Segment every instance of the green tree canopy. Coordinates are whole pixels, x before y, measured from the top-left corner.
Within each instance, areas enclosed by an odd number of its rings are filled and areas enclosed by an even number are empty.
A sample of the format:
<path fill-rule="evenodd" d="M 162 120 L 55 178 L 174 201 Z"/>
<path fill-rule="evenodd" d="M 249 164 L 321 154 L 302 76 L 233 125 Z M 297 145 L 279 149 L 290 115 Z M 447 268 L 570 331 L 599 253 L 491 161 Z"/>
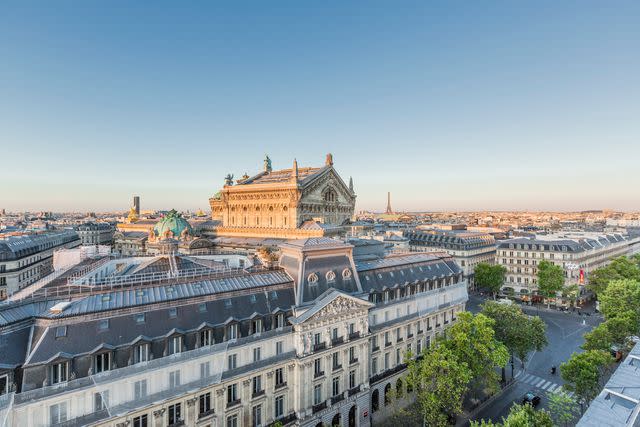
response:
<path fill-rule="evenodd" d="M 501 304 L 491 301 L 487 301 L 482 307 L 482 313 L 495 321 L 494 328 L 496 338 L 506 346 L 510 353 L 514 354 L 524 363 L 527 357 L 528 353 L 534 350 L 540 351 L 547 345 L 546 330 L 546 324 L 538 316 L 531 316 L 524 314 L 519 306 Z"/>
<path fill-rule="evenodd" d="M 446 338 L 441 340 L 442 345 L 447 348 L 456 356 L 457 360 L 467 363 L 475 380 L 482 381 L 491 388 L 497 388 L 498 380 L 495 370 L 496 367 L 504 367 L 508 361 L 509 355 L 506 346 L 496 339 L 494 328 L 495 321 L 481 313 L 474 315 L 468 312 L 463 312 L 458 315 L 457 322 L 446 331 Z"/>
<path fill-rule="evenodd" d="M 553 419 L 557 425 L 567 426 L 575 419 L 578 414 L 574 398 L 563 392 L 559 392 L 557 393 L 548 393 L 548 403 L 550 412 Z"/>
<path fill-rule="evenodd" d="M 463 397 L 473 376 L 466 362 L 461 362 L 451 350 L 443 345 L 436 343 L 432 348 L 428 350 L 424 357 L 419 359 L 411 359 L 409 363 L 407 381 L 416 392 L 416 398 L 426 424 L 430 426 L 442 426 L 447 425 L 448 414 L 458 414 L 462 412 Z"/>
<path fill-rule="evenodd" d="M 505 267 L 500 265 L 493 265 L 482 262 L 475 266 L 474 273 L 475 281 L 476 285 L 489 290 L 495 298 L 496 293 L 500 291 L 500 289 L 504 283 L 506 271 L 507 271 Z"/>
<path fill-rule="evenodd" d="M 618 257 L 606 266 L 596 269 L 589 275 L 589 279 L 587 287 L 599 296 L 605 290 L 611 281 L 628 279 L 638 281 L 640 281 L 640 268 L 635 258 L 631 259 L 624 257 Z"/>
<path fill-rule="evenodd" d="M 471 421 L 471 427 L 553 427 L 552 419 L 549 413 L 543 409 L 541 410 L 535 410 L 530 404 L 520 405 L 517 404 L 512 406 L 508 415 L 505 419 L 503 416 L 502 422 L 494 423 L 496 422 L 481 420 L 483 421 Z"/>
<path fill-rule="evenodd" d="M 547 298 L 555 298 L 558 292 L 561 291 L 564 285 L 564 273 L 563 268 L 543 259 L 538 265 L 537 277 L 538 287 L 540 294 Z"/>
<path fill-rule="evenodd" d="M 601 350 L 588 350 L 582 353 L 573 353 L 570 359 L 566 362 L 560 365 L 560 369 L 561 375 L 565 382 L 564 387 L 568 390 L 574 392 L 579 399 L 581 404 L 588 404 L 592 399 L 596 397 L 603 385 L 602 380 L 604 371 L 613 360 L 611 356 L 606 352 Z"/>
<path fill-rule="evenodd" d="M 600 309 L 606 320 L 614 318 L 618 316 L 626 315 L 632 315 L 637 324 L 640 319 L 640 282 L 628 279 L 623 280 L 617 280 L 611 281 L 603 292 L 599 295 Z"/>

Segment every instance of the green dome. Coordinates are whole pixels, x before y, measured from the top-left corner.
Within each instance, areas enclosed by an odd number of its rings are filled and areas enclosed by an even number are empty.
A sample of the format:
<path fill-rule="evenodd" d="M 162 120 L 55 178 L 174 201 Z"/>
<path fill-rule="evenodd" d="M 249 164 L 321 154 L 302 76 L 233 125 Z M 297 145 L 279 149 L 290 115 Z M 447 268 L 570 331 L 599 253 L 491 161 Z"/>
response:
<path fill-rule="evenodd" d="M 189 235 L 193 235 L 193 231 L 191 226 L 174 208 L 164 216 L 154 227 L 155 234 L 160 238 L 170 237 L 178 240 L 185 229 Z"/>

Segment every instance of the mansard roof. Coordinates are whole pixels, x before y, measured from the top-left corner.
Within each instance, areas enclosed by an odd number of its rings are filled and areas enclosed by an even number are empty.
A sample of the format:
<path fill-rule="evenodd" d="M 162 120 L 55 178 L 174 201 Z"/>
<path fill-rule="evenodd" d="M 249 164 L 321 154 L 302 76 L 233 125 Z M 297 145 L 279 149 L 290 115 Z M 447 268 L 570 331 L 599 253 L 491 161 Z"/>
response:
<path fill-rule="evenodd" d="M 286 183 L 291 182 L 294 175 L 293 167 L 288 169 L 284 169 L 268 172 L 264 171 L 245 180 L 240 181 L 237 185 L 264 184 L 269 184 Z M 310 167 L 302 168 L 298 168 L 298 182 L 303 185 L 322 173 L 323 172 L 331 168 L 330 165 L 318 168 Z"/>

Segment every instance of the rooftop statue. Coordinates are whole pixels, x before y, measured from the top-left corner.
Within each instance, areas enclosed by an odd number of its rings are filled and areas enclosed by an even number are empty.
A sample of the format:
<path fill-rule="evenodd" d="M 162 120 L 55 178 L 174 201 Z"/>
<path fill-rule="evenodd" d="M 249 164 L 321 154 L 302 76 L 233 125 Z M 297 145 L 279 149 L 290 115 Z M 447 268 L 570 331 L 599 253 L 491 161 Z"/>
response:
<path fill-rule="evenodd" d="M 265 155 L 264 164 L 264 171 L 268 173 L 272 171 L 272 164 L 271 160 L 268 155 Z"/>
<path fill-rule="evenodd" d="M 232 174 L 227 174 L 225 178 L 225 186 L 231 186 L 233 185 L 233 181 L 234 175 Z"/>

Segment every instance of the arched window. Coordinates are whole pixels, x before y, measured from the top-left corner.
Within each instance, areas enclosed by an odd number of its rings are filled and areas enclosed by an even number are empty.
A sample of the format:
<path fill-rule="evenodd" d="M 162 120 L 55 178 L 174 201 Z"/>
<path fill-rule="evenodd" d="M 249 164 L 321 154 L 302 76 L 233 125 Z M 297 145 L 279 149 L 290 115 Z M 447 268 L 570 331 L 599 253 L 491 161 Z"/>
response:
<path fill-rule="evenodd" d="M 371 401 L 371 407 L 372 413 L 376 412 L 379 408 L 379 392 L 377 389 L 373 391 Z"/>
<path fill-rule="evenodd" d="M 384 393 L 384 400 L 385 406 L 390 404 L 391 400 L 391 384 L 389 383 L 385 386 Z"/>
<path fill-rule="evenodd" d="M 399 399 L 400 398 L 403 396 L 404 392 L 402 379 L 399 378 L 396 383 L 396 395 Z"/>
<path fill-rule="evenodd" d="M 332 420 L 332 427 L 339 427 L 341 424 L 340 415 L 339 413 L 335 415 Z"/>

